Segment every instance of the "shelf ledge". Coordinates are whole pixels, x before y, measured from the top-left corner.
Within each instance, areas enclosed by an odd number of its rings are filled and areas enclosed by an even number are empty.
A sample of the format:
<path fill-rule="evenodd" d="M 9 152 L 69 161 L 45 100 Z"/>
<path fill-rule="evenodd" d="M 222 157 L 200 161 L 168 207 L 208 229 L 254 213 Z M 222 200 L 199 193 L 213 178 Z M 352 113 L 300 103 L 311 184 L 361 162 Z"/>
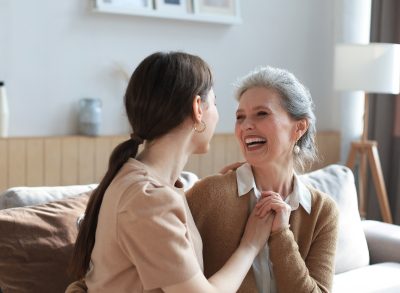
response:
<path fill-rule="evenodd" d="M 129 15 L 149 17 L 159 18 L 166 19 L 172 19 L 188 21 L 201 22 L 213 23 L 222 24 L 238 24 L 242 23 L 241 16 L 210 15 L 206 14 L 200 15 L 194 13 L 178 14 L 168 13 L 160 11 L 151 10 L 147 9 L 131 11 L 127 11 L 126 9 L 109 7 L 109 8 L 97 8 L 93 8 L 93 12 L 100 13 L 109 13 L 114 14 Z"/>

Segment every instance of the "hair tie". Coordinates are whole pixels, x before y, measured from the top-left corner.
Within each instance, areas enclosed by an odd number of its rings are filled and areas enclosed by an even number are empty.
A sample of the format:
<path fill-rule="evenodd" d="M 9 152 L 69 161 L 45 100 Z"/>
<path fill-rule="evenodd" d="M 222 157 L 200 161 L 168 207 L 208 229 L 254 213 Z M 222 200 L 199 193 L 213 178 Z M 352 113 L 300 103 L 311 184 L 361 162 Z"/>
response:
<path fill-rule="evenodd" d="M 131 141 L 132 140 L 139 144 L 139 145 L 143 143 L 144 141 L 144 139 L 139 136 L 134 134 L 133 132 L 130 136 L 131 137 Z"/>

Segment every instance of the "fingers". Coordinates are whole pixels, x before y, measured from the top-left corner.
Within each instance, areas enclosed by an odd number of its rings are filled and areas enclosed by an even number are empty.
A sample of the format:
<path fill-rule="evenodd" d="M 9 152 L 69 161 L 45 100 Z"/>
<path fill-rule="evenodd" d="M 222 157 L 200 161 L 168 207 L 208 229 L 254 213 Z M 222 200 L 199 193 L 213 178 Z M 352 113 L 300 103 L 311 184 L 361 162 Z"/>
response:
<path fill-rule="evenodd" d="M 270 196 L 276 196 L 280 198 L 282 198 L 280 194 L 276 192 L 272 191 L 262 191 L 261 193 L 261 197 L 264 198 Z"/>
<path fill-rule="evenodd" d="M 285 212 L 287 209 L 287 205 L 286 203 L 278 202 L 274 201 L 276 202 L 270 202 L 270 203 L 265 205 L 256 212 L 256 216 L 261 217 L 261 218 L 266 216 L 266 215 L 272 211 L 277 214 L 283 212 Z"/>
<path fill-rule="evenodd" d="M 256 204 L 255 208 L 256 212 L 256 216 L 261 217 L 265 217 L 268 213 L 272 212 L 277 213 L 285 213 L 290 212 L 291 209 L 289 205 L 283 201 L 282 197 L 277 193 L 272 191 L 264 191 L 266 192 L 262 192 L 262 196 L 258 203 Z"/>
<path fill-rule="evenodd" d="M 219 172 L 219 173 L 223 175 L 229 172 L 230 171 L 236 170 L 238 168 L 246 162 L 244 161 L 242 162 L 237 162 L 226 166 L 222 168 Z"/>
<path fill-rule="evenodd" d="M 255 206 L 256 209 L 259 209 L 269 203 L 273 201 L 276 202 L 283 202 L 282 198 L 281 197 L 278 193 L 271 192 L 269 195 L 265 195 L 259 200 Z"/>

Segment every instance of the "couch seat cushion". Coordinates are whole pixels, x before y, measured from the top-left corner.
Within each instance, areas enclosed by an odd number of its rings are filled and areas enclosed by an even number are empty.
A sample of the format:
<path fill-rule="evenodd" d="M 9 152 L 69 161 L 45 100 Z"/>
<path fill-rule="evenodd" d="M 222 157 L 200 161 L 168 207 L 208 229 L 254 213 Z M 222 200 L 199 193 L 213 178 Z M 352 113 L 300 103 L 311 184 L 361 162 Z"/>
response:
<path fill-rule="evenodd" d="M 396 293 L 400 292 L 400 263 L 381 263 L 357 269 L 347 272 L 335 275 L 333 285 L 333 293 L 361 292 L 366 293 Z"/>

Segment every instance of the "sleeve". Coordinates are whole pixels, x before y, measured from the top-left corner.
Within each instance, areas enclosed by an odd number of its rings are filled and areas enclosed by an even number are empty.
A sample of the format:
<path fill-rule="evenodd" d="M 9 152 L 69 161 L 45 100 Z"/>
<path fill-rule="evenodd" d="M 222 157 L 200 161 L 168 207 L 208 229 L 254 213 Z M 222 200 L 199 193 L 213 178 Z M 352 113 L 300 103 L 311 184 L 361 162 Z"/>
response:
<path fill-rule="evenodd" d="M 300 254 L 299 250 L 292 231 L 288 228 L 272 234 L 269 241 L 270 251 L 270 255 L 279 292 L 330 292 L 331 290 L 335 264 L 334 265 L 336 247 L 338 220 L 338 212 L 336 206 L 333 201 L 330 201 L 321 213 L 323 219 L 314 232 L 314 238 L 311 244 L 309 252 L 304 261 Z M 288 282 L 288 276 L 291 276 Z"/>
<path fill-rule="evenodd" d="M 148 190 L 137 196 L 121 209 L 118 214 L 117 225 L 117 237 L 121 248 L 135 266 L 145 289 L 149 290 L 177 284 L 187 280 L 194 276 L 200 269 L 195 253 L 188 234 L 186 211 L 182 195 L 166 188 L 154 188 Z"/>

